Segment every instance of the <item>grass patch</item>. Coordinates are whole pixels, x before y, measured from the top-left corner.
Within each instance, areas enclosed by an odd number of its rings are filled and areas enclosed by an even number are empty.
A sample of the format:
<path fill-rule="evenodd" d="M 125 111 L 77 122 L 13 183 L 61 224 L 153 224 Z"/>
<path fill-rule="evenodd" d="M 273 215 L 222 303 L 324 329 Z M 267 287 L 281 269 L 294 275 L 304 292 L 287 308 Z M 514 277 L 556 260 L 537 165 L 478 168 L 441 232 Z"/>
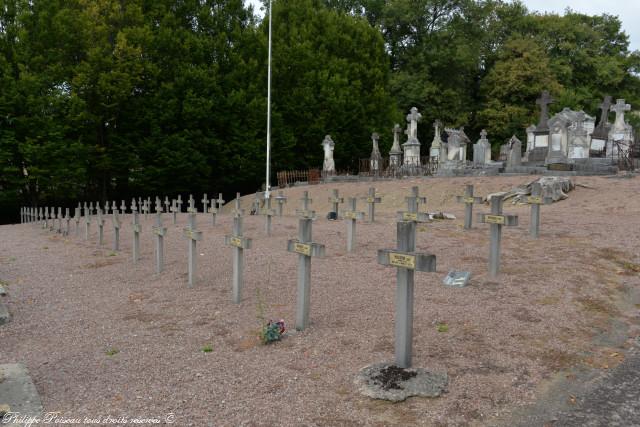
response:
<path fill-rule="evenodd" d="M 204 346 L 203 346 L 201 350 L 201 351 L 205 353 L 209 353 L 213 351 L 213 346 L 209 344 L 208 344 Z"/>
<path fill-rule="evenodd" d="M 604 301 L 591 297 L 581 297 L 576 300 L 582 307 L 586 311 L 594 313 L 610 315 L 615 315 L 619 314 L 618 310 L 612 305 Z"/>
<path fill-rule="evenodd" d="M 559 303 L 560 299 L 557 297 L 550 296 L 546 296 L 541 299 L 537 300 L 536 302 L 541 305 L 555 305 Z"/>
<path fill-rule="evenodd" d="M 112 251 L 112 252 L 109 253 L 108 256 L 111 257 L 117 256 L 117 253 Z"/>
<path fill-rule="evenodd" d="M 445 323 L 439 323 L 437 326 L 437 331 L 441 333 L 445 333 L 449 331 L 449 326 Z"/>
<path fill-rule="evenodd" d="M 108 356 L 113 356 L 119 353 L 119 350 L 115 348 L 110 348 L 104 353 Z"/>

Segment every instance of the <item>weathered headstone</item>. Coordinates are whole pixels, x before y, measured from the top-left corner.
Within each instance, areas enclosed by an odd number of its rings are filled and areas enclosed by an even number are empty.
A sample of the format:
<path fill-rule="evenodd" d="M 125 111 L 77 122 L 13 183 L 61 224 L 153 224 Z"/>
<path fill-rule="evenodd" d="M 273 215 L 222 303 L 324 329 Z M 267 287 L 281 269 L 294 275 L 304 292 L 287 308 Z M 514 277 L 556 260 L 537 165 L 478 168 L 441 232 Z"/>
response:
<path fill-rule="evenodd" d="M 240 207 L 240 193 L 236 193 L 235 208 L 233 211 L 234 222 L 233 229 L 233 235 L 225 235 L 225 244 L 234 247 L 233 258 L 232 298 L 234 303 L 239 304 L 242 297 L 244 262 L 244 249 L 251 249 L 252 239 L 243 236 L 243 228 L 242 224 L 244 212 Z"/>
<path fill-rule="evenodd" d="M 436 271 L 436 255 L 415 252 L 416 226 L 415 221 L 399 221 L 397 225 L 397 249 L 384 249 L 378 250 L 378 264 L 389 265 L 397 267 L 395 338 L 395 365 L 401 368 L 409 368 L 412 364 L 413 321 L 414 271 L 432 272 Z"/>
<path fill-rule="evenodd" d="M 328 176 L 335 174 L 335 163 L 333 157 L 333 153 L 335 145 L 330 135 L 326 135 L 322 143 L 323 148 L 324 152 L 323 171 L 323 175 Z"/>
<path fill-rule="evenodd" d="M 164 204 L 165 208 L 165 213 L 170 213 L 170 206 L 171 204 L 169 200 L 168 196 L 165 196 Z"/>
<path fill-rule="evenodd" d="M 473 185 L 466 185 L 465 196 L 457 196 L 457 203 L 465 203 L 465 217 L 464 228 L 468 230 L 472 228 L 472 212 L 474 203 L 482 203 L 484 198 L 474 196 L 473 193 L 474 192 Z"/>
<path fill-rule="evenodd" d="M 417 136 L 418 126 L 418 122 L 421 120 L 422 116 L 416 107 L 412 107 L 409 114 L 405 117 L 408 124 L 407 133 L 408 140 L 402 146 L 404 153 L 403 166 L 410 168 L 416 166 L 420 166 L 420 143 Z"/>
<path fill-rule="evenodd" d="M 287 201 L 287 197 L 285 196 L 284 195 L 282 190 L 278 190 L 278 194 L 275 198 L 275 199 L 278 204 L 278 216 L 282 218 L 283 210 L 283 206 Z"/>
<path fill-rule="evenodd" d="M 196 219 L 197 211 L 195 207 L 195 201 L 191 196 L 189 200 L 188 217 L 188 226 L 184 230 L 184 236 L 189 240 L 188 257 L 188 286 L 192 288 L 195 284 L 197 249 L 197 241 L 202 240 L 202 232 L 197 230 Z"/>
<path fill-rule="evenodd" d="M 332 211 L 336 213 L 336 215 L 338 215 L 339 209 L 339 204 L 344 202 L 343 198 L 339 197 L 339 190 L 337 189 L 333 189 L 332 191 L 332 195 L 333 196 L 329 197 L 329 201 L 332 205 Z"/>
<path fill-rule="evenodd" d="M 345 219 L 347 223 L 347 251 L 351 252 L 355 249 L 356 237 L 356 221 L 364 219 L 364 213 L 356 211 L 356 198 L 348 198 L 349 209 L 344 211 L 343 211 L 342 215 Z"/>
<path fill-rule="evenodd" d="M 374 176 L 379 176 L 382 166 L 382 157 L 379 148 L 379 133 L 375 132 L 371 134 L 372 142 L 372 150 L 369 161 L 370 161 L 370 173 Z"/>
<path fill-rule="evenodd" d="M 545 204 L 552 204 L 553 199 L 550 197 L 543 196 L 542 191 L 542 186 L 539 182 L 535 182 L 532 186 L 531 196 L 527 197 L 527 203 L 531 205 L 530 229 L 529 229 L 531 237 L 535 238 L 539 238 L 540 216 L 540 205 Z"/>
<path fill-rule="evenodd" d="M 182 212 L 182 209 L 181 209 L 183 202 L 181 198 L 181 195 L 178 195 L 178 198 L 176 202 L 177 206 L 177 212 L 180 213 Z M 174 217 L 175 219 L 175 216 Z"/>
<path fill-rule="evenodd" d="M 119 245 L 120 237 L 121 220 L 120 219 L 118 210 L 114 200 L 113 204 L 114 208 L 112 211 L 112 224 L 114 229 L 114 233 L 113 250 L 118 252 L 120 249 Z"/>
<path fill-rule="evenodd" d="M 133 219 L 132 219 L 133 241 L 133 245 L 132 252 L 133 262 L 135 263 L 139 260 L 140 256 L 140 240 L 141 226 L 139 222 L 139 215 L 137 206 L 133 198 L 131 206 L 132 215 Z"/>
<path fill-rule="evenodd" d="M 155 216 L 155 225 L 152 230 L 156 237 L 156 273 L 160 273 L 163 271 L 164 261 L 164 243 L 163 241 L 167 231 L 167 227 L 163 227 L 162 220 L 162 205 L 160 199 L 157 199 L 155 207 L 156 211 Z"/>
<path fill-rule="evenodd" d="M 287 250 L 298 254 L 297 281 L 297 290 L 296 329 L 301 331 L 307 328 L 309 324 L 310 286 L 310 282 L 311 256 L 325 257 L 325 246 L 312 241 L 312 222 L 315 217 L 315 212 L 309 210 L 309 204 L 312 200 L 308 197 L 308 193 L 306 190 L 302 199 L 302 209 L 297 211 L 299 218 L 299 222 L 298 239 L 288 240 L 288 245 Z"/>
<path fill-rule="evenodd" d="M 503 208 L 503 195 L 493 195 L 491 198 L 491 213 L 487 214 L 481 213 L 477 215 L 478 222 L 490 224 L 490 237 L 491 235 L 489 262 L 489 271 L 491 276 L 494 277 L 498 275 L 500 266 L 501 236 L 503 226 L 518 226 L 518 216 L 514 215 L 504 215 L 502 210 Z"/>
<path fill-rule="evenodd" d="M 376 189 L 373 187 L 369 188 L 368 196 L 364 198 L 368 206 L 368 213 L 369 223 L 373 223 L 375 220 L 375 203 L 381 203 L 382 199 L 380 197 L 376 197 Z"/>

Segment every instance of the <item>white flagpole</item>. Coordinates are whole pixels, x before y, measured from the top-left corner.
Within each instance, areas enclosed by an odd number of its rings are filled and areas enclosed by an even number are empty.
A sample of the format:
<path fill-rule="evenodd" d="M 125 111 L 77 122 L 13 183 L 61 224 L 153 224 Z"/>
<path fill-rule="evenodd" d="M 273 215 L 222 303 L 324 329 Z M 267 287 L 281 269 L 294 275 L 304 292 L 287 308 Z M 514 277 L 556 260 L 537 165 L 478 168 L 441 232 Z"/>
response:
<path fill-rule="evenodd" d="M 267 200 L 270 196 L 270 160 L 271 138 L 271 72 L 272 50 L 272 1 L 269 0 L 269 29 L 268 52 L 268 101 L 267 120 L 267 142 L 266 165 L 266 175 L 265 198 Z"/>

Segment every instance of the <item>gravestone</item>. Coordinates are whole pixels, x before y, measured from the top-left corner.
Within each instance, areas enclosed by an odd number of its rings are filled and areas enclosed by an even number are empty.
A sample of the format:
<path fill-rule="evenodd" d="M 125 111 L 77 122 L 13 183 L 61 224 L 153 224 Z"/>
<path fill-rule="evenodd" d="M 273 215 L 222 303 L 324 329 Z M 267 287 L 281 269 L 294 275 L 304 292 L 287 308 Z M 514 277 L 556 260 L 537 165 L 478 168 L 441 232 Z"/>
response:
<path fill-rule="evenodd" d="M 444 143 L 441 138 L 442 121 L 436 119 L 433 124 L 434 130 L 434 137 L 431 144 L 430 153 L 430 162 L 436 163 L 440 162 L 443 158 L 441 150 Z"/>
<path fill-rule="evenodd" d="M 397 225 L 397 249 L 384 249 L 378 250 L 378 263 L 382 265 L 389 265 L 397 267 L 396 305 L 395 334 L 395 365 L 401 368 L 410 368 L 412 364 L 413 321 L 414 271 L 432 272 L 436 271 L 436 255 L 415 252 L 416 225 L 415 221 L 399 221 Z"/>
<path fill-rule="evenodd" d="M 98 236 L 98 246 L 102 246 L 104 242 L 104 219 L 102 215 L 102 211 L 100 207 L 97 207 L 97 214 Z"/>
<path fill-rule="evenodd" d="M 265 217 L 265 232 L 267 236 L 271 236 L 272 221 L 272 217 L 276 214 L 275 210 L 271 209 L 271 197 L 266 197 L 265 200 L 265 207 L 262 211 L 262 213 Z"/>
<path fill-rule="evenodd" d="M 368 196 L 364 198 L 364 199 L 368 205 L 368 213 L 369 223 L 373 223 L 375 220 L 375 203 L 381 203 L 382 199 L 380 197 L 376 197 L 376 189 L 373 187 L 369 188 Z"/>
<path fill-rule="evenodd" d="M 192 288 L 195 284 L 196 269 L 197 249 L 197 241 L 202 240 L 202 232 L 197 230 L 196 217 L 197 212 L 194 199 L 190 196 L 189 203 L 189 207 L 187 211 L 189 215 L 188 220 L 188 226 L 184 230 L 184 235 L 188 240 L 189 244 L 188 251 L 188 286 Z"/>
<path fill-rule="evenodd" d="M 535 138 L 535 147 L 548 147 L 550 141 L 549 140 L 550 130 L 548 124 L 549 114 L 548 116 L 549 105 L 556 101 L 550 96 L 549 92 L 545 90 L 542 93 L 540 98 L 536 100 L 536 104 L 540 106 L 540 115 L 539 122 L 534 132 Z"/>
<path fill-rule="evenodd" d="M 104 205 L 104 215 L 107 216 L 109 215 L 109 211 L 110 207 L 109 201 L 106 201 Z"/>
<path fill-rule="evenodd" d="M 65 222 L 65 228 L 63 234 L 64 236 L 68 236 L 70 232 L 70 221 L 71 219 L 70 214 L 70 210 L 69 208 L 65 208 L 65 218 L 64 216 Z"/>
<path fill-rule="evenodd" d="M 142 213 L 143 211 L 144 215 L 145 221 L 148 219 L 148 215 L 150 208 L 148 200 L 143 200 Z"/>
<path fill-rule="evenodd" d="M 403 166 L 411 167 L 420 165 L 420 143 L 417 136 L 417 126 L 422 117 L 417 108 L 416 107 L 412 107 L 409 114 L 405 117 L 408 124 L 407 134 L 408 140 L 402 145 L 404 152 Z"/>
<path fill-rule="evenodd" d="M 201 201 L 203 204 L 203 208 L 202 212 L 206 214 L 207 213 L 208 203 L 207 193 L 204 193 L 203 198 Z"/>
<path fill-rule="evenodd" d="M 490 239 L 489 272 L 492 277 L 498 276 L 500 265 L 501 237 L 503 226 L 518 226 L 518 215 L 504 215 L 502 211 L 503 207 L 503 195 L 493 195 L 490 200 L 491 206 L 491 213 L 487 214 L 481 213 L 477 215 L 478 222 L 490 224 Z"/>
<path fill-rule="evenodd" d="M 605 154 L 606 145 L 609 137 L 610 127 L 611 129 L 608 119 L 610 109 L 612 105 L 612 96 L 606 96 L 600 105 L 601 115 L 599 123 L 595 128 L 591 136 L 590 156 L 597 156 L 599 157 Z"/>
<path fill-rule="evenodd" d="M 178 195 L 178 198 L 176 203 L 177 205 L 177 212 L 180 213 L 182 212 L 181 207 L 183 203 L 182 198 L 181 200 L 181 195 Z"/>
<path fill-rule="evenodd" d="M 429 220 L 429 215 L 426 213 L 419 213 L 419 204 L 426 204 L 427 201 L 426 197 L 419 196 L 419 187 L 415 186 L 411 188 L 411 196 L 404 197 L 407 204 L 407 211 L 397 211 L 397 221 L 428 222 Z"/>
<path fill-rule="evenodd" d="M 307 328 L 309 324 L 310 292 L 310 280 L 311 258 L 315 256 L 320 257 L 324 257 L 325 253 L 325 246 L 312 241 L 312 222 L 315 217 L 315 212 L 308 209 L 312 200 L 308 197 L 308 193 L 306 190 L 302 199 L 302 209 L 297 211 L 299 218 L 299 222 L 298 239 L 294 239 L 288 240 L 287 251 L 298 254 L 297 281 L 297 295 L 296 322 L 295 326 L 297 330 L 301 331 Z"/>
<path fill-rule="evenodd" d="M 160 273 L 163 271 L 164 261 L 164 236 L 166 235 L 167 229 L 166 227 L 163 227 L 162 218 L 162 205 L 160 199 L 156 199 L 155 211 L 155 225 L 152 229 L 156 237 L 156 273 Z"/>
<path fill-rule="evenodd" d="M 475 197 L 473 194 L 474 190 L 472 185 L 466 185 L 465 196 L 457 196 L 457 203 L 465 203 L 465 217 L 464 228 L 468 230 L 472 228 L 472 212 L 474 203 L 483 203 L 483 197 Z"/>
<path fill-rule="evenodd" d="M 74 222 L 75 220 L 75 233 L 76 237 L 78 237 L 80 232 L 80 228 L 79 225 L 81 218 L 81 210 L 80 203 L 75 209 Z"/>
<path fill-rule="evenodd" d="M 338 215 L 339 209 L 339 204 L 344 202 L 343 198 L 339 197 L 339 190 L 337 189 L 333 189 L 332 192 L 332 196 L 328 199 L 329 201 L 332 205 L 332 212 L 335 212 L 337 216 Z"/>
<path fill-rule="evenodd" d="M 278 217 L 282 217 L 283 210 L 283 206 L 287 201 L 287 197 L 285 196 L 284 195 L 282 190 L 278 190 L 278 194 L 275 198 L 275 199 L 278 204 Z"/>
<path fill-rule="evenodd" d="M 140 257 L 140 240 L 141 226 L 139 222 L 139 216 L 138 209 L 135 202 L 135 199 L 132 200 L 131 208 L 133 219 L 132 218 L 133 241 L 132 255 L 134 264 L 135 262 L 136 264 Z"/>
<path fill-rule="evenodd" d="M 62 223 L 63 219 L 62 208 L 60 207 L 58 207 L 58 212 L 57 217 L 58 221 L 57 226 L 57 230 L 56 230 L 58 234 L 63 234 L 63 228 Z"/>
<path fill-rule="evenodd" d="M 391 148 L 389 152 L 389 165 L 391 169 L 398 169 L 402 164 L 402 150 L 400 146 L 400 138 L 402 133 L 402 129 L 399 124 L 395 124 L 394 128 L 392 129 L 393 135 L 393 143 Z"/>
<path fill-rule="evenodd" d="M 326 176 L 335 175 L 335 163 L 333 157 L 333 153 L 335 144 L 331 138 L 330 135 L 326 135 L 321 145 L 323 146 L 324 153 L 323 170 L 323 175 Z"/>
<path fill-rule="evenodd" d="M 173 215 L 173 224 L 176 225 L 177 221 L 177 214 L 179 211 L 179 209 L 177 205 L 177 202 L 174 198 L 172 201 L 171 211 Z"/>
<path fill-rule="evenodd" d="M 123 216 L 124 215 L 126 214 L 127 208 L 126 204 L 124 200 L 121 201 L 120 212 Z"/>
<path fill-rule="evenodd" d="M 212 198 L 210 201 L 210 206 L 208 209 L 208 213 L 210 213 L 212 218 L 212 226 L 215 226 L 216 222 L 216 216 L 218 212 L 217 208 L 216 207 L 216 200 Z"/>
<path fill-rule="evenodd" d="M 169 200 L 168 196 L 165 196 L 164 204 L 165 208 L 165 213 L 170 213 L 170 206 L 171 204 Z"/>
<path fill-rule="evenodd" d="M 473 161 L 474 167 L 482 167 L 487 164 L 491 163 L 491 146 L 489 141 L 487 138 L 487 132 L 483 129 L 481 132 L 481 137 L 473 147 Z"/>
<path fill-rule="evenodd" d="M 44 213 L 42 227 L 44 229 L 48 228 L 49 215 L 48 208 L 49 207 L 44 207 Z"/>
<path fill-rule="evenodd" d="M 531 197 L 530 195 L 527 199 L 527 203 L 531 205 L 530 233 L 531 237 L 535 238 L 539 238 L 540 216 L 540 206 L 543 204 L 552 204 L 553 199 L 550 197 L 543 196 L 542 191 L 542 186 L 540 182 L 534 182 L 532 185 Z"/>
<path fill-rule="evenodd" d="M 91 215 L 91 209 L 92 203 L 87 211 L 86 204 L 85 202 L 85 213 L 84 217 L 85 221 L 85 240 L 89 240 L 90 235 Z"/>
<path fill-rule="evenodd" d="M 506 165 L 507 169 L 522 166 L 522 143 L 514 134 L 506 145 Z"/>
<path fill-rule="evenodd" d="M 606 149 L 607 156 L 617 156 L 621 154 L 627 155 L 634 143 L 633 127 L 625 121 L 625 112 L 631 111 L 631 105 L 626 103 L 625 99 L 617 99 L 616 104 L 610 107 L 610 110 L 615 113 L 615 119 L 610 131 Z"/>
<path fill-rule="evenodd" d="M 252 206 L 250 210 L 250 215 L 257 215 L 260 213 L 261 199 L 261 193 L 256 191 L 255 196 L 255 197 L 252 203 Z"/>
<path fill-rule="evenodd" d="M 348 198 L 349 209 L 342 212 L 342 214 L 345 219 L 347 223 L 347 252 L 351 252 L 355 249 L 356 237 L 356 221 L 364 219 L 364 212 L 356 212 L 356 198 Z"/>
<path fill-rule="evenodd" d="M 379 133 L 375 132 L 371 134 L 372 144 L 372 151 L 370 157 L 370 171 L 373 176 L 379 176 L 382 165 L 382 158 L 381 154 L 379 150 Z"/>
<path fill-rule="evenodd" d="M 119 245 L 120 237 L 121 220 L 120 219 L 118 210 L 114 200 L 113 204 L 114 208 L 112 211 L 112 224 L 114 229 L 114 233 L 113 250 L 118 252 L 120 249 Z"/>
<path fill-rule="evenodd" d="M 243 220 L 244 210 L 240 208 L 240 193 L 236 193 L 235 208 L 232 212 L 234 224 L 233 225 L 233 235 L 225 235 L 225 244 L 234 248 L 233 253 L 233 265 L 232 288 L 232 301 L 238 305 L 241 301 L 242 297 L 244 262 L 244 249 L 251 249 L 252 239 L 243 236 Z"/>

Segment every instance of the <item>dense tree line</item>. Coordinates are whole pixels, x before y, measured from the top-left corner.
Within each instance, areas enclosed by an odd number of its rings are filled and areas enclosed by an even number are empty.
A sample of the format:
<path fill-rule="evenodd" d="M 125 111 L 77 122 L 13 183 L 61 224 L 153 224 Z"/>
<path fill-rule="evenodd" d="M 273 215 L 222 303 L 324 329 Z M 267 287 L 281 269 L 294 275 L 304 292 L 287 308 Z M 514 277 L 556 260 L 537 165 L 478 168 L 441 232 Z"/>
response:
<path fill-rule="evenodd" d="M 4 221 L 16 215 L 19 204 L 64 204 L 76 200 L 125 199 L 134 195 L 254 191 L 265 179 L 267 25 L 239 0 L 0 0 L 0 204 Z M 640 54 L 629 51 L 629 43 L 616 16 L 588 16 L 568 11 L 565 16 L 532 14 L 522 4 L 495 0 L 273 0 L 273 171 L 322 165 L 321 140 L 329 133 L 337 143 L 335 154 L 338 169 L 357 171 L 357 159 L 370 153 L 370 134 L 377 130 L 382 136 L 381 147 L 385 152 L 391 144 L 391 127 L 416 105 L 425 117 L 419 135 L 426 149 L 432 137 L 431 123 L 437 118 L 449 126 L 464 126 L 472 139 L 485 127 L 496 147 L 514 132 L 522 136 L 524 128 L 535 121 L 535 97 L 546 88 L 556 97 L 555 110 L 566 106 L 595 114 L 603 94 L 626 98 L 631 104 L 640 104 Z"/>

